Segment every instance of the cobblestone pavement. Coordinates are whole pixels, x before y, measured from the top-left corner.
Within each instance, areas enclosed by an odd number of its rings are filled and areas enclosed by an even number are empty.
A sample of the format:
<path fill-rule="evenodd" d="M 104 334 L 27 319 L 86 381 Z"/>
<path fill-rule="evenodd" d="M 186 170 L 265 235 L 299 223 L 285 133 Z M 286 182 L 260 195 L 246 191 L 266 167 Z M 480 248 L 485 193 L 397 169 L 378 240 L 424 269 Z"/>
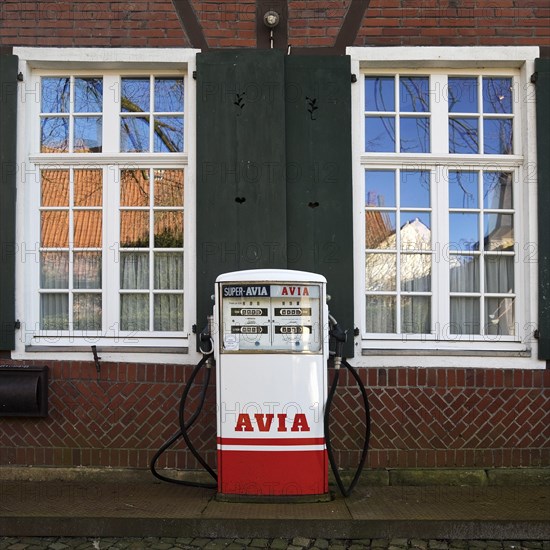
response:
<path fill-rule="evenodd" d="M 385 539 L 316 539 L 304 537 L 265 539 L 162 538 L 158 537 L 134 538 L 23 537 L 0 537 L 0 550 L 106 550 L 110 549 L 125 550 L 192 550 L 196 549 L 213 550 L 267 549 L 282 550 L 360 550 L 364 549 L 381 550 L 500 550 L 550 550 L 550 541 L 448 540 Z"/>

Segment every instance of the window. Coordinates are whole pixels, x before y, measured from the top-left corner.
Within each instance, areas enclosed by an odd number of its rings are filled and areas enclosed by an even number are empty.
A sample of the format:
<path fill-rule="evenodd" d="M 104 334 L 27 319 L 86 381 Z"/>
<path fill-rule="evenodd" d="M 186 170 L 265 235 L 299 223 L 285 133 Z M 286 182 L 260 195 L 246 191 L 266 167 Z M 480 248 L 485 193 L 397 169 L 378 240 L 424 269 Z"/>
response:
<path fill-rule="evenodd" d="M 479 70 L 476 48 L 442 48 L 451 56 L 443 63 L 437 48 L 428 48 L 434 56 L 412 62 L 406 59 L 413 49 L 390 49 L 351 48 L 361 78 L 354 94 L 355 193 L 358 216 L 355 224 L 357 239 L 356 254 L 365 257 L 355 270 L 364 349 L 416 348 L 429 349 L 526 349 L 525 343 L 532 333 L 526 312 L 531 304 L 527 282 L 533 275 L 525 259 L 532 243 L 525 211 L 530 196 L 526 187 L 527 164 L 533 153 L 528 146 L 530 135 L 525 123 L 530 114 L 525 61 L 512 61 L 508 67 L 494 59 Z M 400 63 L 396 60 L 400 52 L 404 56 Z"/>
<path fill-rule="evenodd" d="M 25 123 L 31 137 L 27 159 L 32 167 L 25 190 L 26 235 L 37 244 L 34 250 L 36 262 L 26 262 L 25 275 L 27 281 L 25 339 L 27 350 L 42 350 L 44 346 L 77 350 L 94 344 L 114 349 L 151 348 L 182 352 L 187 342 L 190 310 L 187 305 L 193 272 L 189 231 L 192 212 L 188 207 L 190 174 L 188 114 L 185 109 L 189 98 L 187 70 L 161 59 L 163 52 L 144 51 L 145 58 L 158 59 L 154 72 L 138 63 L 117 64 L 117 70 L 82 62 L 82 68 L 67 71 L 59 61 L 33 62 L 28 77 L 39 99 L 31 105 L 25 105 Z M 22 48 L 23 57 L 50 53 Z M 70 50 L 74 59 L 87 57 Z M 112 52 L 113 59 L 124 54 Z"/>

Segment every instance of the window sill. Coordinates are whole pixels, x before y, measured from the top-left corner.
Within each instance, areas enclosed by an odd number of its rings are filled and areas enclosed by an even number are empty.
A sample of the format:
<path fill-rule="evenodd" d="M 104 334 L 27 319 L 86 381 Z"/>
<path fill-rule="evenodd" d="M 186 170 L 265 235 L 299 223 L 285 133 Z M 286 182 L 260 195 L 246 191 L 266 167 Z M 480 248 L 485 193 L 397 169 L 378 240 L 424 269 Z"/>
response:
<path fill-rule="evenodd" d="M 136 353 L 189 354 L 189 349 L 187 346 L 177 347 L 164 347 L 142 346 L 100 346 L 96 348 L 97 353 Z M 52 345 L 48 346 L 40 345 L 29 345 L 25 347 L 25 352 L 33 353 L 40 353 L 49 352 L 53 353 L 68 352 L 91 352 L 91 346 L 70 346 L 62 345 L 58 346 Z"/>
<path fill-rule="evenodd" d="M 433 356 L 474 357 L 502 357 L 511 358 L 515 357 L 522 358 L 530 358 L 532 354 L 530 349 L 518 350 L 478 350 L 452 349 L 397 349 L 363 348 L 361 352 L 361 356 L 408 356 L 412 357 Z"/>

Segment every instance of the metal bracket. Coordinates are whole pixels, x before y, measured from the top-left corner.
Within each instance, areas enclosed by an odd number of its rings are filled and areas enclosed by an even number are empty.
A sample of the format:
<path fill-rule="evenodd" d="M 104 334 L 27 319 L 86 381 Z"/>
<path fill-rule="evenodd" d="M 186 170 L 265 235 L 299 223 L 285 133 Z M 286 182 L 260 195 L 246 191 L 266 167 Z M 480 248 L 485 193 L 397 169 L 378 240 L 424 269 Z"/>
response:
<path fill-rule="evenodd" d="M 98 376 L 99 376 L 101 368 L 100 361 L 101 357 L 99 357 L 97 353 L 97 349 L 96 345 L 92 345 L 91 347 L 93 355 L 95 365 Z"/>
<path fill-rule="evenodd" d="M 531 76 L 530 78 L 530 82 L 535 85 L 538 79 L 538 72 L 534 72 Z"/>

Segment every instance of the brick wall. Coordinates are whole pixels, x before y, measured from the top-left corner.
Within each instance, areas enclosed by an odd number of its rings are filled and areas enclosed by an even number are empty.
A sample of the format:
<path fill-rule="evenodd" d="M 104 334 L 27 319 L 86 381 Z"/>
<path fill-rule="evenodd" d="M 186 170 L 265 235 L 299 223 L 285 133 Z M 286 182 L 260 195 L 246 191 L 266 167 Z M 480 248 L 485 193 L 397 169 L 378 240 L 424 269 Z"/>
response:
<path fill-rule="evenodd" d="M 372 437 L 368 465 L 373 468 L 412 467 L 457 467 L 550 466 L 550 371 L 515 370 L 391 368 L 362 368 L 359 373 L 366 384 L 372 411 Z M 50 367 L 50 411 L 47 419 L 0 419 L 0 465 L 73 466 L 104 466 L 134 468 L 146 468 L 157 449 L 178 430 L 177 409 L 184 385 L 192 370 L 192 366 L 121 363 L 102 363 L 99 380 L 94 364 L 86 362 L 51 362 Z M 346 372 L 342 371 L 340 388 L 333 404 L 333 431 L 337 462 L 345 468 L 357 463 L 364 430 L 358 390 Z M 190 432 L 191 438 L 210 464 L 215 465 L 216 411 L 214 381 L 212 377 L 202 418 Z M 181 442 L 159 461 L 159 467 L 198 468 L 197 463 Z M 196 403 L 199 387 L 190 393 L 190 412 Z"/>
<path fill-rule="evenodd" d="M 550 9 L 547 0 L 527 0 L 520 2 L 513 0 L 447 0 L 371 0 L 354 43 L 355 46 L 422 45 L 527 45 L 550 46 Z M 188 47 L 190 43 L 178 19 L 171 0 L 138 0 L 128 1 L 104 0 L 90 1 L 1 0 L 0 5 L 0 46 Z M 242 0 L 238 2 L 196 1 L 191 2 L 210 48 L 256 47 L 256 0 Z M 294 47 L 333 46 L 351 1 L 291 0 L 288 4 L 288 42 Z"/>

